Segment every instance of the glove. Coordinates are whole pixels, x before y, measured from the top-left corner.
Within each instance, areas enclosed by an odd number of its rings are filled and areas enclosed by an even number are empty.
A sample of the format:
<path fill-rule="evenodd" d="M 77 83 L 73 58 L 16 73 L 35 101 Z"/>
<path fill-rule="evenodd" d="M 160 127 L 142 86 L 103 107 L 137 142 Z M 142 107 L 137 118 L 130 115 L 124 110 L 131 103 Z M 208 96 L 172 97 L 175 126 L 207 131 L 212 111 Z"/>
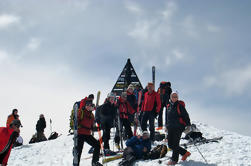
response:
<path fill-rule="evenodd" d="M 184 132 L 186 135 L 192 131 L 191 126 L 187 126 L 184 131 Z"/>

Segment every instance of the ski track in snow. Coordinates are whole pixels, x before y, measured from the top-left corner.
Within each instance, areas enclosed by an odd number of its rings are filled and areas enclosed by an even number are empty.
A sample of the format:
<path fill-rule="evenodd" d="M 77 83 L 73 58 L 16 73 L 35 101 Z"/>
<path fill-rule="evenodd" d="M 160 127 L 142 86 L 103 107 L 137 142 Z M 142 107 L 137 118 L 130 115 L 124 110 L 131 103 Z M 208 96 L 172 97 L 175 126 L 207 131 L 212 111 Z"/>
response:
<path fill-rule="evenodd" d="M 202 133 L 204 137 L 209 138 L 223 136 L 223 139 L 217 143 L 210 143 L 197 146 L 203 155 L 207 159 L 208 165 L 204 160 L 198 151 L 194 146 L 187 148 L 192 153 L 188 160 L 183 162 L 181 160 L 176 166 L 251 166 L 251 137 L 245 136 L 240 135 L 236 133 L 217 129 L 208 125 L 194 122 Z M 12 150 L 9 160 L 8 165 L 13 166 L 71 166 L 73 159 L 72 155 L 73 141 L 73 136 L 62 136 L 57 139 L 41 143 L 24 145 L 22 147 L 18 147 Z M 141 160 L 136 162 L 133 166 L 150 166 L 154 165 L 163 166 L 167 164 L 169 158 L 172 152 L 168 152 L 165 158 L 159 159 L 163 162 L 159 165 L 159 160 Z M 87 153 L 90 147 L 86 142 L 84 146 L 80 165 L 91 166 L 91 159 L 83 159 L 91 155 Z M 104 164 L 111 166 L 117 166 L 121 159 Z M 110 144 L 111 150 L 113 150 L 113 143 L 111 139 Z M 99 138 L 96 132 L 95 134 L 95 138 Z M 185 143 L 185 140 L 181 140 L 181 143 Z M 157 144 L 162 144 L 159 142 L 154 142 Z M 113 132 L 110 137 L 113 138 Z"/>

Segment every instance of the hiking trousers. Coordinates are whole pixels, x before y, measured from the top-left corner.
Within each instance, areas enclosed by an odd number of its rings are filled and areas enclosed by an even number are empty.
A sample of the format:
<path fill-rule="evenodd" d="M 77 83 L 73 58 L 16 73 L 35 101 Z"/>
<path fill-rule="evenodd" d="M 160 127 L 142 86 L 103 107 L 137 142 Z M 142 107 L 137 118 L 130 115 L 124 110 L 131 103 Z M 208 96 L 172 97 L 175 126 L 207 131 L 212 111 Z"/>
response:
<path fill-rule="evenodd" d="M 178 162 L 179 156 L 179 154 L 183 156 L 187 151 L 183 148 L 179 146 L 180 141 L 182 133 L 182 129 L 176 128 L 168 128 L 168 144 L 169 148 L 171 148 L 173 152 L 171 157 L 172 161 Z"/>
<path fill-rule="evenodd" d="M 160 111 L 158 115 L 158 127 L 163 127 L 163 113 L 165 107 L 166 109 L 165 110 L 167 111 L 167 106 L 165 105 L 161 105 Z M 167 114 L 165 111 L 165 125 L 167 121 Z"/>
<path fill-rule="evenodd" d="M 104 123 L 102 127 L 103 129 L 103 134 L 102 138 L 104 143 L 104 149 L 110 149 L 109 143 L 110 137 L 111 126 L 105 123 Z"/>
<path fill-rule="evenodd" d="M 77 148 L 78 154 L 78 162 L 80 165 L 80 160 L 81 156 L 84 143 L 85 142 L 86 142 L 93 147 L 94 147 L 93 158 L 92 157 L 92 162 L 96 162 L 99 161 L 100 149 L 100 145 L 99 141 L 95 139 L 92 135 L 86 135 L 78 134 L 78 144 Z"/>
<path fill-rule="evenodd" d="M 124 119 L 120 118 L 120 126 L 121 130 L 120 132 L 124 131 L 123 130 L 123 127 L 125 127 L 125 134 L 127 137 L 127 139 L 131 138 L 133 135 L 130 123 L 128 119 Z M 119 144 L 121 138 L 119 137 L 119 133 L 118 129 L 116 129 L 115 138 L 115 143 L 118 144 Z"/>
<path fill-rule="evenodd" d="M 142 131 L 147 131 L 147 122 L 149 121 L 150 138 L 151 141 L 154 141 L 155 133 L 155 128 L 154 124 L 155 118 L 153 111 L 147 111 L 143 112 L 141 121 L 141 125 Z"/>

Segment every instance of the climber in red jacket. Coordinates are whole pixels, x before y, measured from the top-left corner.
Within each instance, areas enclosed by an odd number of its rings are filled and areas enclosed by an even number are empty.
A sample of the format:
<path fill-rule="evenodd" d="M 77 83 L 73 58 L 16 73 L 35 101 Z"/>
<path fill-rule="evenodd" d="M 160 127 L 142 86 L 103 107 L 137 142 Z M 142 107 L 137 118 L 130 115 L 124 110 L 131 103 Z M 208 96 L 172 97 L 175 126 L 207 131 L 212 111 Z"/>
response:
<path fill-rule="evenodd" d="M 1 134 L 0 141 L 0 164 L 2 164 L 2 166 L 6 166 L 8 162 L 8 160 L 13 144 L 16 140 L 16 139 L 19 135 L 20 131 L 19 129 L 21 125 L 21 124 L 20 120 L 16 119 L 12 121 L 9 127 L 0 127 L 0 136 Z"/>

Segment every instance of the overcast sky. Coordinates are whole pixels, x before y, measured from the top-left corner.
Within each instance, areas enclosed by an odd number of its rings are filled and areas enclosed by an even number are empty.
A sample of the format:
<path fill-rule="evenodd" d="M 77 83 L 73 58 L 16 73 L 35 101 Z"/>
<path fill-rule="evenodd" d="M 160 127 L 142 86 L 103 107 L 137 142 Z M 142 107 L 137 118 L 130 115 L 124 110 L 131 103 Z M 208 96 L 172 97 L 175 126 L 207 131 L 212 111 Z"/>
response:
<path fill-rule="evenodd" d="M 49 119 L 53 121 L 53 129 L 61 133 L 67 133 L 69 124 L 69 116 L 73 103 L 90 94 L 101 90 L 101 102 L 114 85 L 129 57 L 144 87 L 151 79 L 151 66 L 156 65 L 156 83 L 166 80 L 171 82 L 173 90 L 179 91 L 180 98 L 186 102 L 186 106 L 192 120 L 197 121 L 250 136 L 251 116 L 250 106 L 251 94 L 251 37 L 250 33 L 251 25 L 251 1 L 212 0 L 208 1 L 193 0 L 189 1 L 183 0 L 179 1 L 163 0 L 154 1 L 148 0 L 131 1 L 103 0 L 44 0 L 40 1 L 32 0 L 0 0 L 0 7 L 0 125 L 5 126 L 7 117 L 15 107 L 19 110 L 20 118 L 24 126 L 21 132 L 27 141 L 35 131 L 35 125 L 41 112 L 45 115 L 47 122 L 46 134 L 50 134 Z"/>

